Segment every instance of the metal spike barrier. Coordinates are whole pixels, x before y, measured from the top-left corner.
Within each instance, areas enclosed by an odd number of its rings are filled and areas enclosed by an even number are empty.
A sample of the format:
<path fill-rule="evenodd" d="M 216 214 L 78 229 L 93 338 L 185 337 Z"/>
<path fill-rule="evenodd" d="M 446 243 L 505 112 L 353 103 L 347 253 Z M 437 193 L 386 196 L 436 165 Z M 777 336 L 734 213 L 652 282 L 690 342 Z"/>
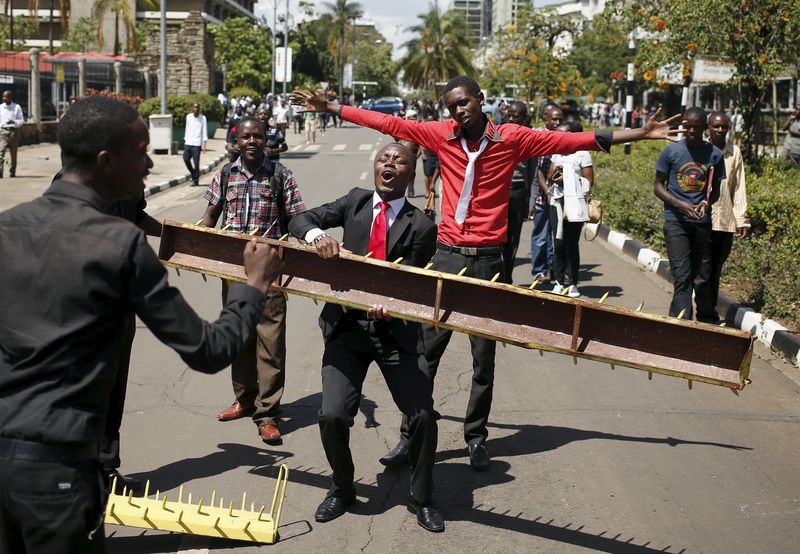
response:
<path fill-rule="evenodd" d="M 280 465 L 271 507 L 269 513 L 264 513 L 264 507 L 257 513 L 253 508 L 245 510 L 246 493 L 243 493 L 241 509 L 234 509 L 232 501 L 229 508 L 224 508 L 222 498 L 218 507 L 214 505 L 216 491 L 212 492 L 211 502 L 207 506 L 201 501 L 196 505 L 191 504 L 191 492 L 186 503 L 182 502 L 183 486 L 179 490 L 177 502 L 168 501 L 166 495 L 159 501 L 157 492 L 155 498 L 148 498 L 149 480 L 143 497 L 133 497 L 132 493 L 120 495 L 116 494 L 116 477 L 106 506 L 105 523 L 139 528 L 160 530 L 262 543 L 274 543 L 278 538 L 278 530 L 288 479 L 288 469 L 286 465 Z"/>
<path fill-rule="evenodd" d="M 343 252 L 335 259 L 321 261 L 314 247 L 261 238 L 257 239 L 281 248 L 285 267 L 276 287 L 282 291 L 357 309 L 367 309 L 376 303 L 386 306 L 391 316 L 508 343 L 525 348 L 549 351 L 740 390 L 748 383 L 753 340 L 750 334 L 737 329 L 725 328 L 527 289 L 516 286 L 396 264 Z M 241 282 L 246 280 L 243 265 L 243 251 L 248 235 L 165 220 L 159 255 L 165 265 Z"/>

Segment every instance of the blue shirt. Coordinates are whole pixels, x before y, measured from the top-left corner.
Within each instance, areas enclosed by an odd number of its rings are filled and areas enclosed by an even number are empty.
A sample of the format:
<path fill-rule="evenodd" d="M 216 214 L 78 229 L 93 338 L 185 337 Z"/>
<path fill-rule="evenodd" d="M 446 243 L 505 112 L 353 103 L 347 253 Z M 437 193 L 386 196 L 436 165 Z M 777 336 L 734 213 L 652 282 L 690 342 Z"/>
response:
<path fill-rule="evenodd" d="M 720 181 L 726 177 L 723 152 L 715 146 L 709 143 L 704 143 L 700 148 L 690 148 L 685 141 L 671 144 L 662 150 L 655 167 L 656 171 L 668 175 L 667 188 L 668 192 L 679 199 L 695 205 L 708 198 L 707 183 L 713 167 L 713 177 L 711 195 L 712 201 L 719 196 Z M 704 218 L 700 220 L 689 219 L 677 208 L 665 203 L 664 219 L 692 223 L 705 223 L 710 222 L 711 206 L 709 201 L 709 207 Z"/>

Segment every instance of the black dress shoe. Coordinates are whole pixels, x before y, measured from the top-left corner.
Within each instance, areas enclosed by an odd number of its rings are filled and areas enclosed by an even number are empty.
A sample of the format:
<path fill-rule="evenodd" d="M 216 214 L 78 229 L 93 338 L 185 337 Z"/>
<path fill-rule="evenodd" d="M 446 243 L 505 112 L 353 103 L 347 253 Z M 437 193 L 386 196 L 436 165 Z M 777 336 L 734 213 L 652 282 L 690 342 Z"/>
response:
<path fill-rule="evenodd" d="M 127 492 L 133 491 L 134 496 L 138 496 L 144 494 L 144 483 L 142 480 L 126 476 L 120 473 L 116 469 L 108 471 L 108 486 L 110 492 L 114 492 L 119 495 L 122 495 L 125 488 L 127 488 Z M 116 491 L 112 490 L 116 478 Z"/>
<path fill-rule="evenodd" d="M 403 441 L 401 441 L 385 455 L 378 460 L 383 465 L 390 468 L 399 468 L 408 464 L 408 445 Z"/>
<path fill-rule="evenodd" d="M 355 502 L 355 498 L 342 498 L 331 496 L 327 496 L 318 507 L 315 513 L 315 521 L 320 522 L 327 522 L 337 518 L 345 513 L 347 508 Z"/>
<path fill-rule="evenodd" d="M 416 515 L 418 524 L 425 529 L 431 532 L 444 532 L 444 521 L 441 512 L 436 508 L 430 505 L 421 506 L 414 500 L 409 497 L 407 507 L 410 512 Z"/>
<path fill-rule="evenodd" d="M 474 442 L 469 444 L 468 448 L 471 467 L 478 471 L 484 471 L 488 469 L 490 464 L 490 459 L 484 443 Z"/>

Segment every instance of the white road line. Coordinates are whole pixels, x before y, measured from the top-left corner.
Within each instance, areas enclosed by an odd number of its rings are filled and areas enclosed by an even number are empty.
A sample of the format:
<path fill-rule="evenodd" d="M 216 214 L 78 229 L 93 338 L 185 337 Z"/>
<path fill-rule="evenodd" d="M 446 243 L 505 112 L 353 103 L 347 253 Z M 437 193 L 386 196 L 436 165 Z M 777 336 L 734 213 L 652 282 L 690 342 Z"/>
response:
<path fill-rule="evenodd" d="M 347 145 L 345 144 L 337 144 L 333 146 L 332 150 L 335 151 L 342 151 L 346 149 Z"/>
<path fill-rule="evenodd" d="M 297 145 L 292 147 L 289 151 L 293 151 L 292 152 L 300 150 L 304 145 L 303 144 L 299 144 Z"/>
<path fill-rule="evenodd" d="M 374 150 L 373 150 L 370 157 L 370 161 L 374 161 L 375 158 L 377 154 L 378 150 L 376 149 Z"/>
<path fill-rule="evenodd" d="M 369 172 L 362 172 L 360 178 L 360 180 L 366 180 L 368 173 Z"/>
<path fill-rule="evenodd" d="M 311 144 L 313 145 L 308 145 L 305 150 L 306 151 L 317 151 L 320 149 L 321 145 L 317 144 Z"/>
<path fill-rule="evenodd" d="M 372 149 L 372 144 L 362 144 L 359 146 L 359 150 L 362 151 L 368 151 Z"/>

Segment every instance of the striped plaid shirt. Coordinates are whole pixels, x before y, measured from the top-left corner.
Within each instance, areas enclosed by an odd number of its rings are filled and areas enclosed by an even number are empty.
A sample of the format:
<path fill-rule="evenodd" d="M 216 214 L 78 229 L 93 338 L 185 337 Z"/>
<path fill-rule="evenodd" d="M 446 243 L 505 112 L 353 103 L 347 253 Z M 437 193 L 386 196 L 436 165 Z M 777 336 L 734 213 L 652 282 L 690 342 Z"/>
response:
<path fill-rule="evenodd" d="M 223 225 L 230 225 L 230 230 L 246 233 L 258 229 L 257 234 L 269 238 L 279 238 L 280 234 L 279 226 L 277 222 L 278 210 L 270 185 L 270 180 L 276 164 L 265 156 L 255 173 L 251 174 L 241 162 L 241 157 L 232 164 L 231 171 L 226 193 L 225 211 L 223 215 Z M 306 210 L 295 179 L 291 171 L 284 166 L 283 200 L 287 217 Z M 220 182 L 222 170 L 218 170 L 203 197 L 211 204 L 218 207 L 222 203 Z"/>

